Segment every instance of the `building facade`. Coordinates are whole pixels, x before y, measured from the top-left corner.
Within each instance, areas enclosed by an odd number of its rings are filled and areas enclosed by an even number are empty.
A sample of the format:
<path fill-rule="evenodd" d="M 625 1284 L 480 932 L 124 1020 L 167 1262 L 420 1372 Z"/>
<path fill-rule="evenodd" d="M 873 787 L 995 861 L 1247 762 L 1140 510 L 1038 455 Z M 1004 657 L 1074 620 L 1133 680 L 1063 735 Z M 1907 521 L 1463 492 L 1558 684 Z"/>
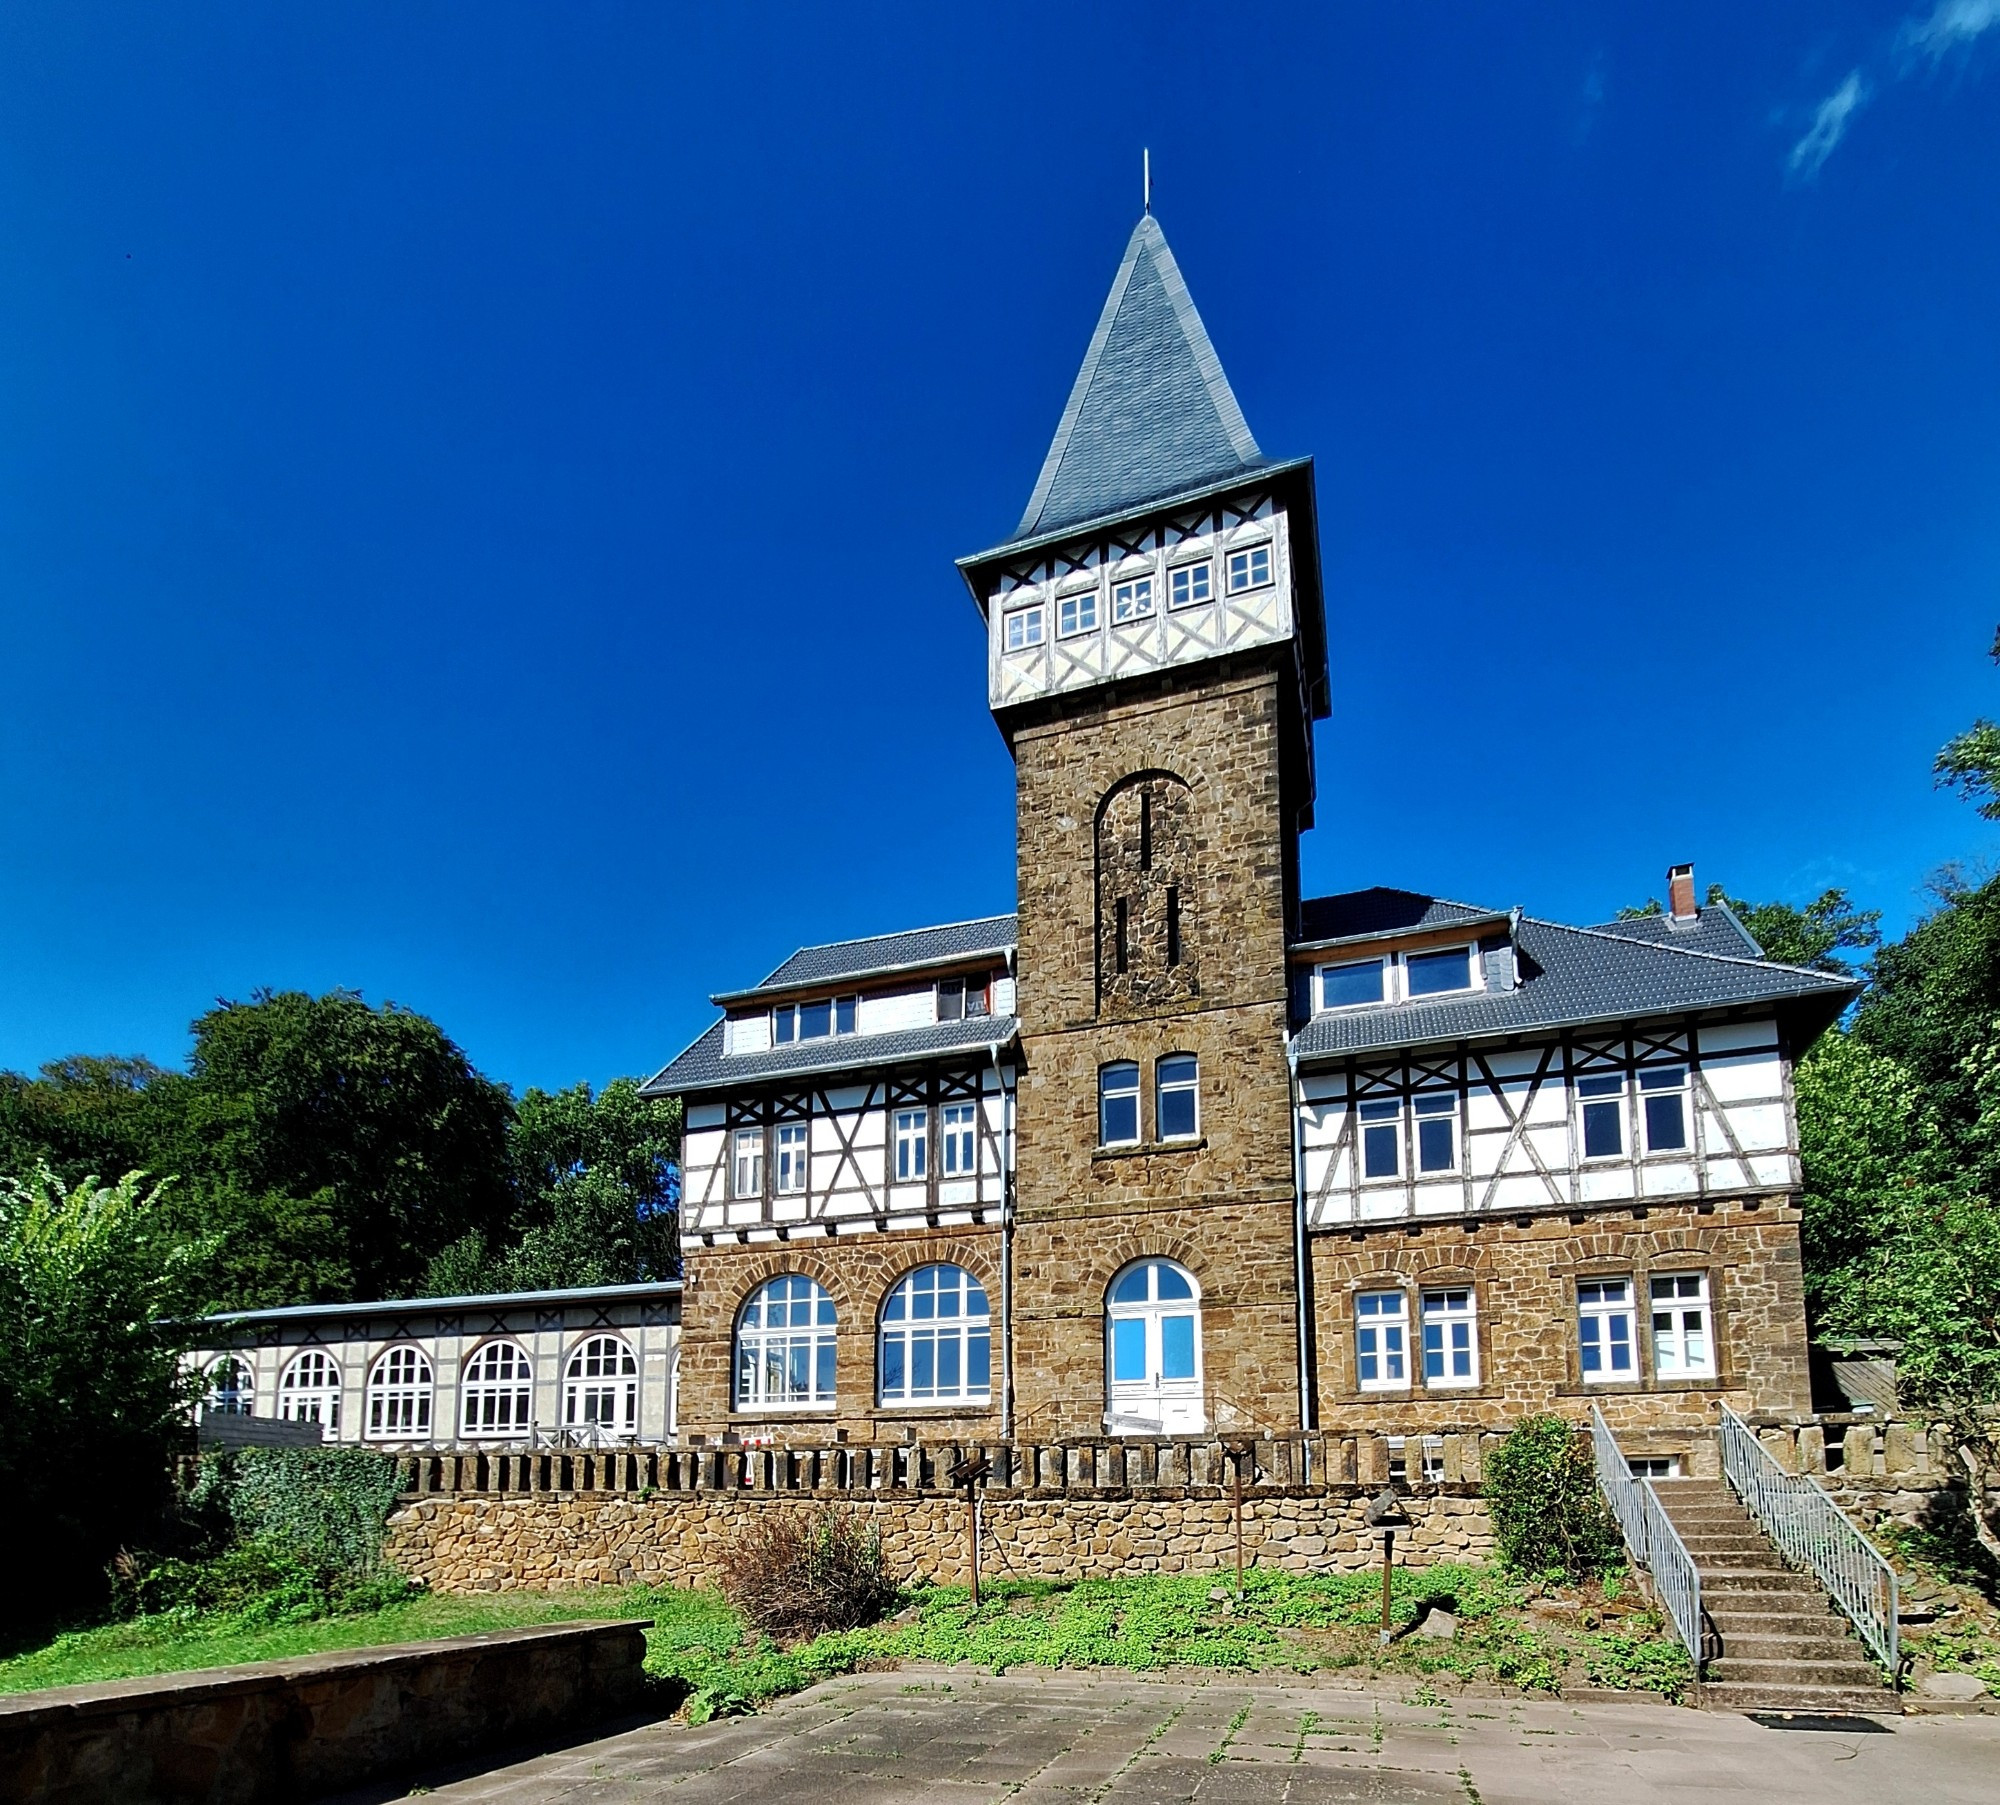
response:
<path fill-rule="evenodd" d="M 1725 908 L 1696 906 L 1690 869 L 1674 869 L 1666 915 L 1580 928 L 1387 888 L 1304 898 L 1297 852 L 1317 808 L 1311 725 L 1330 709 L 1312 460 L 1265 458 L 1250 432 L 1155 220 L 1134 231 L 1024 516 L 1008 540 L 958 566 L 985 623 L 989 703 L 1017 767 L 1018 914 L 800 950 L 755 986 L 714 996 L 721 1017 L 646 1088 L 685 1099 L 683 1430 L 701 1439 L 1037 1438 L 1351 1427 L 1427 1433 L 1601 1401 L 1617 1427 L 1673 1438 L 1713 1420 L 1713 1405 L 1805 1410 L 1808 1399 L 1790 1066 L 1853 994 L 1843 979 L 1771 963 Z"/>

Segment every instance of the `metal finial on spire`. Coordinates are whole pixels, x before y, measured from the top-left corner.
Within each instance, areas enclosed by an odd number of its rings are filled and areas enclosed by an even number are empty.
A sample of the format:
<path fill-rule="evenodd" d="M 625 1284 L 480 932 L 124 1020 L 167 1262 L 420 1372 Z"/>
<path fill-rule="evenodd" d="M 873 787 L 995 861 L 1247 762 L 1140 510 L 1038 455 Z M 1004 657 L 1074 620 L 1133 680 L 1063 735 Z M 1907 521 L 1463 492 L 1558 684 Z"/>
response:
<path fill-rule="evenodd" d="M 1143 209 L 1146 214 L 1150 214 L 1150 195 L 1151 191 L 1150 172 L 1150 149 L 1145 147 L 1142 151 L 1143 181 Z"/>

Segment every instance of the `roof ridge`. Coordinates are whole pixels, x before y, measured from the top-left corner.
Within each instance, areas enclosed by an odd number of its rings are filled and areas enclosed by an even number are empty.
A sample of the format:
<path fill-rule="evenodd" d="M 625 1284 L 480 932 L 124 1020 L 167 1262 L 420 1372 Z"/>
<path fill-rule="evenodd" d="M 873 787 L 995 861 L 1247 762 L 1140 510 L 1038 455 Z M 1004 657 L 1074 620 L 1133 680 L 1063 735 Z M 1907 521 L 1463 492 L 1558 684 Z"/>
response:
<path fill-rule="evenodd" d="M 1829 973 L 1770 959 L 1722 954 L 1693 947 L 1676 946 L 1665 942 L 1637 939 L 1608 930 L 1606 925 L 1586 927 L 1534 917 L 1523 917 L 1537 925 L 1630 947 L 1635 946 L 1701 960 L 1757 969 L 1775 969 L 1813 978 L 1831 985 L 1853 984 L 1856 980 L 1839 978 Z"/>
<path fill-rule="evenodd" d="M 973 917 L 951 922 L 933 923 L 821 943 L 808 943 L 797 948 L 776 970 L 803 951 L 823 951 L 840 947 L 866 945 L 870 942 L 902 937 L 909 934 L 942 932 L 953 928 L 977 926 L 984 923 L 1018 919 L 1018 909 L 997 914 Z"/>

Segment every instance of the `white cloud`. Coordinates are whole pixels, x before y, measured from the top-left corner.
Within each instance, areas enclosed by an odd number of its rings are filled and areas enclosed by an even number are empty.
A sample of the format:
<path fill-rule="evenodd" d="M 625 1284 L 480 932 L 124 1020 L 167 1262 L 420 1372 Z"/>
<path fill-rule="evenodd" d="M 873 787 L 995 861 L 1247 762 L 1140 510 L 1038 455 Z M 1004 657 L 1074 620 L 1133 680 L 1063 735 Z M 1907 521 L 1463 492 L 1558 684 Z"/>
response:
<path fill-rule="evenodd" d="M 1906 20 L 1901 33 L 1902 41 L 1927 54 L 1935 61 L 1954 49 L 1970 43 L 1989 29 L 2000 24 L 2000 0 L 1940 0 L 1927 20 Z"/>
<path fill-rule="evenodd" d="M 1867 99 L 1868 91 L 1858 68 L 1850 72 L 1839 88 L 1820 104 L 1811 126 L 1792 148 L 1788 161 L 1790 173 L 1801 180 L 1812 180 L 1844 136 L 1851 117 Z M 1967 3 L 1986 3 L 1986 0 L 1967 0 Z M 1992 4 L 2000 7 L 2000 0 L 1992 0 Z"/>

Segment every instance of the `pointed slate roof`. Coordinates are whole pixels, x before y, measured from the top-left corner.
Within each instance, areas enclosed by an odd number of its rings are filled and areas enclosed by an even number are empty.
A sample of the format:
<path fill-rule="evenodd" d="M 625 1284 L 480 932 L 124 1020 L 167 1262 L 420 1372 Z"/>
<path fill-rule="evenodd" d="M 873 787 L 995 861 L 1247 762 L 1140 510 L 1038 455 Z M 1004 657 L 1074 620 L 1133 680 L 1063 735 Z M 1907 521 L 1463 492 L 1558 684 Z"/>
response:
<path fill-rule="evenodd" d="M 1015 539 L 1020 540 L 1140 506 L 1264 464 L 1158 222 L 1148 212 L 1135 227 Z"/>

